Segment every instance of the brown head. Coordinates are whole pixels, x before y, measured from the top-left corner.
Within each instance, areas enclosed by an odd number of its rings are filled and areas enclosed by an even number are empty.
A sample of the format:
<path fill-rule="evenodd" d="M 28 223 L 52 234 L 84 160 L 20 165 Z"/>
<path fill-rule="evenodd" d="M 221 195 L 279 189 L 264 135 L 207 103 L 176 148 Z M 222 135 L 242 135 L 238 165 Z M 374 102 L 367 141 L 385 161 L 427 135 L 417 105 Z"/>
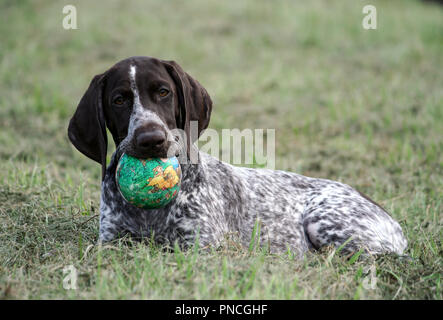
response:
<path fill-rule="evenodd" d="M 212 102 L 206 90 L 194 79 L 190 76 L 174 61 L 165 61 L 149 57 L 132 57 L 119 62 L 105 72 L 94 77 L 82 98 L 69 124 L 68 131 L 68 137 L 75 147 L 85 155 L 101 164 L 103 177 L 106 167 L 107 140 L 106 126 L 111 133 L 116 146 L 122 151 L 132 156 L 144 159 L 154 157 L 164 158 L 171 155 L 171 148 L 176 140 L 173 131 L 180 128 L 186 135 L 185 153 L 189 153 L 190 146 L 201 133 L 208 126 L 212 108 Z M 191 121 L 198 121 L 198 133 L 196 137 L 191 137 L 190 126 Z"/>

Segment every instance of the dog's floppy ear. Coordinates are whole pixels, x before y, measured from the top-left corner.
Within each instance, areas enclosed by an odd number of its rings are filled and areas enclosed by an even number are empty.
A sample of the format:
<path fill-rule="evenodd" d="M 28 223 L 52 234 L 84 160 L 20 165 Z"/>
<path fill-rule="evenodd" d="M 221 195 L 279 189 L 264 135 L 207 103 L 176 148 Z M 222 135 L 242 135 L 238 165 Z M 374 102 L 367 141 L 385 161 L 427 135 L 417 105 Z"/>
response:
<path fill-rule="evenodd" d="M 179 128 L 184 129 L 187 137 L 188 154 L 190 149 L 191 144 L 201 135 L 202 131 L 208 127 L 209 122 L 212 109 L 212 100 L 204 87 L 200 83 L 185 72 L 183 70 L 175 61 L 163 61 L 164 64 L 168 72 L 174 81 L 177 89 L 178 100 L 180 111 L 180 115 L 177 124 Z M 198 121 L 198 137 L 191 137 L 190 126 L 190 121 Z"/>
<path fill-rule="evenodd" d="M 102 178 L 104 178 L 106 168 L 107 138 L 105 120 L 102 101 L 103 85 L 104 74 L 100 74 L 95 76 L 91 82 L 87 90 L 81 99 L 73 116 L 70 121 L 68 129 L 68 136 L 72 144 L 83 154 L 102 165 Z"/>

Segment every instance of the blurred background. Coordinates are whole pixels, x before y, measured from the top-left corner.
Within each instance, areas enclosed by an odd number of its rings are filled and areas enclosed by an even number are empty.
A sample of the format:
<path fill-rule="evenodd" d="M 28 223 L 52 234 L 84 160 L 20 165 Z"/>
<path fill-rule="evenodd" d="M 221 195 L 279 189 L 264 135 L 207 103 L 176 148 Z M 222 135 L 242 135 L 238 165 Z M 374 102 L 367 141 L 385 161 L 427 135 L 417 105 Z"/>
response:
<path fill-rule="evenodd" d="M 144 55 L 176 61 L 208 90 L 214 103 L 210 128 L 276 128 L 276 168 L 312 176 L 339 180 L 356 187 L 384 205 L 402 224 L 410 241 L 420 243 L 423 231 L 440 244 L 443 186 L 443 7 L 435 2 L 412 0 L 374 0 L 370 2 L 345 0 L 289 1 L 237 1 L 114 1 L 25 1 L 1 0 L 0 5 L 0 163 L 0 199 L 3 245 L 0 254 L 4 256 L 23 246 L 24 222 L 37 228 L 39 222 L 30 218 L 44 213 L 48 217 L 79 217 L 98 212 L 100 167 L 72 148 L 67 138 L 68 121 L 93 76 L 104 71 L 116 62 L 129 56 Z M 62 8 L 69 3 L 77 8 L 77 30 L 64 30 Z M 368 3 L 377 8 L 377 30 L 364 30 L 362 9 Z M 70 233 L 62 228 L 46 236 L 55 241 L 65 241 Z M 96 222 L 92 221 L 82 238 L 93 242 L 96 235 Z M 3 267 L 17 263 L 17 258 L 8 258 Z M 23 251 L 31 257 L 36 253 L 29 247 Z"/>
<path fill-rule="evenodd" d="M 413 170 L 415 165 L 425 163 L 439 171 L 441 163 L 442 103 L 443 17 L 441 7 L 416 1 L 374 1 L 378 14 L 378 30 L 365 30 L 362 26 L 364 1 L 314 1 L 309 4 L 299 1 L 240 1 L 212 3 L 197 1 L 56 1 L 3 1 L 1 7 L 1 114 L 0 156 L 4 159 L 41 159 L 58 165 L 97 169 L 95 165 L 73 150 L 66 139 L 67 122 L 93 76 L 104 71 L 117 61 L 130 56 L 143 55 L 175 60 L 206 87 L 214 102 L 214 111 L 210 125 L 213 129 L 228 128 L 276 128 L 277 167 L 323 176 L 342 177 L 368 176 L 380 170 Z M 62 26 L 63 6 L 71 3 L 77 7 L 77 30 L 65 30 Z M 95 176 L 100 170 L 90 170 Z"/>

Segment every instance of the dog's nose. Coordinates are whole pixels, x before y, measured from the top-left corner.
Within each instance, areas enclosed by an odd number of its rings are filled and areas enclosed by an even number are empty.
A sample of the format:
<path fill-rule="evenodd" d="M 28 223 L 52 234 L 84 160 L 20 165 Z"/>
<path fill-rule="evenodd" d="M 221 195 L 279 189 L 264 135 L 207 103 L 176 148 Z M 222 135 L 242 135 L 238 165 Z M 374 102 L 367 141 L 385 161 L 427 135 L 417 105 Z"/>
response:
<path fill-rule="evenodd" d="M 136 143 L 138 147 L 146 149 L 154 147 L 158 147 L 162 145 L 166 141 L 166 137 L 165 133 L 161 130 L 155 130 L 153 131 L 143 132 L 137 135 L 136 139 Z"/>

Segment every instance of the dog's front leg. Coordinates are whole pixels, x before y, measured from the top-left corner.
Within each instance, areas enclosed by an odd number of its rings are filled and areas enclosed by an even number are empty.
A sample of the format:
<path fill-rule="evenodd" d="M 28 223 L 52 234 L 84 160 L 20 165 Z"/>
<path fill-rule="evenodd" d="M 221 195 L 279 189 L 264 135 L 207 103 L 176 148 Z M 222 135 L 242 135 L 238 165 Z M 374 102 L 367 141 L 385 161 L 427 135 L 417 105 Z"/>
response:
<path fill-rule="evenodd" d="M 106 192 L 107 192 L 106 188 L 102 185 L 100 204 L 100 216 L 99 239 L 99 243 L 108 242 L 118 237 L 119 234 L 123 231 L 120 225 L 118 217 L 119 213 L 115 212 L 114 208 L 116 207 L 112 205 L 112 199 L 108 199 Z"/>

